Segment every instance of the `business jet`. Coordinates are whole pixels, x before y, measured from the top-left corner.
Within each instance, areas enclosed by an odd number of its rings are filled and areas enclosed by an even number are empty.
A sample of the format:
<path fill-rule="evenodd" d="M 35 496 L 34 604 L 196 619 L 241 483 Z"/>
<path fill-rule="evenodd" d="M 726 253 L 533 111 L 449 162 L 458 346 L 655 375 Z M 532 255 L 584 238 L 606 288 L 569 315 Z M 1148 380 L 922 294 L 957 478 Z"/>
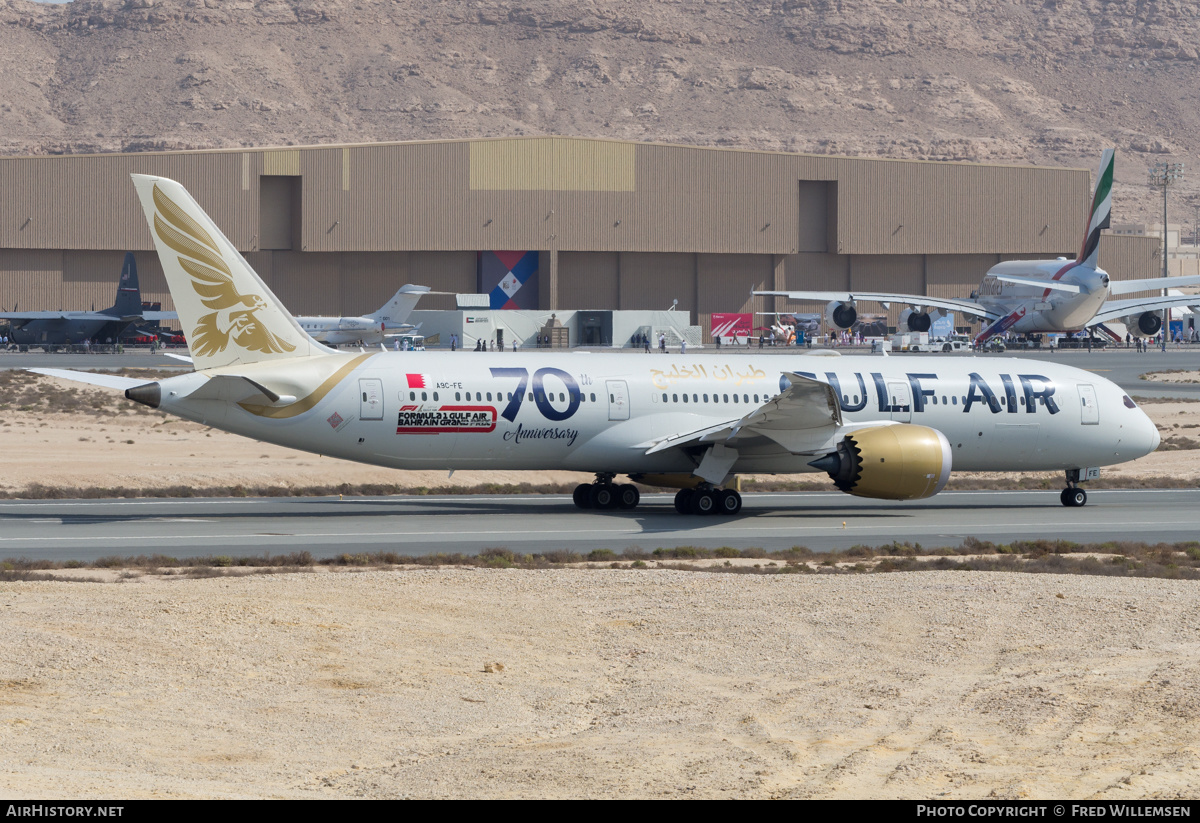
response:
<path fill-rule="evenodd" d="M 360 317 L 303 316 L 295 318 L 301 328 L 317 341 L 331 345 L 352 344 L 372 345 L 385 342 L 386 338 L 400 335 L 415 328 L 406 322 L 422 295 L 430 293 L 430 287 L 408 284 L 401 287 L 388 303 L 375 312 Z"/>
<path fill-rule="evenodd" d="M 101 311 L 16 311 L 0 313 L 0 320 L 10 321 L 10 342 L 25 348 L 29 346 L 41 346 L 51 350 L 56 347 L 89 340 L 103 342 L 107 340 L 116 341 L 129 326 L 140 321 L 176 320 L 176 313 L 171 312 L 143 310 L 136 263 L 133 253 L 127 251 L 119 277 L 113 306 Z"/>
<path fill-rule="evenodd" d="M 1120 388 L 1101 377 L 1063 365 L 1012 359 L 722 355 L 632 357 L 620 354 L 500 353 L 486 357 L 446 352 L 338 352 L 310 338 L 179 182 L 160 177 L 132 175 L 193 355 L 196 371 L 156 381 L 51 369 L 31 370 L 123 390 L 128 399 L 203 424 L 274 444 L 397 469 L 564 469 L 595 473 L 595 482 L 578 486 L 574 501 L 582 509 L 633 509 L 640 500 L 636 485 L 614 482 L 620 474 L 649 485 L 679 488 L 674 506 L 680 513 L 736 515 L 743 502 L 738 490 L 723 487 L 735 473 L 827 472 L 842 491 L 870 498 L 904 500 L 928 498 L 944 488 L 952 470 L 1063 470 L 1063 505 L 1082 506 L 1088 497 L 1080 484 L 1099 475 L 1100 467 L 1138 458 L 1155 450 L 1160 440 L 1154 424 Z"/>
<path fill-rule="evenodd" d="M 1200 276 L 1114 281 L 1098 264 L 1100 232 L 1110 225 L 1114 150 L 1104 150 L 1080 253 L 1073 259 L 1004 261 L 989 269 L 970 299 L 938 298 L 920 295 L 861 291 L 758 291 L 754 294 L 784 296 L 792 300 L 829 301 L 824 316 L 832 328 L 849 329 L 857 319 L 857 302 L 908 304 L 900 323 L 902 331 L 927 332 L 932 327 L 931 309 L 942 316 L 954 310 L 987 324 L 975 339 L 977 346 L 1004 332 L 1024 334 L 1057 333 L 1098 326 L 1118 320 L 1140 335 L 1154 336 L 1162 326 L 1161 311 L 1178 306 L 1200 305 L 1200 295 L 1165 297 L 1160 296 L 1109 300 L 1113 297 L 1144 291 L 1200 285 Z"/>

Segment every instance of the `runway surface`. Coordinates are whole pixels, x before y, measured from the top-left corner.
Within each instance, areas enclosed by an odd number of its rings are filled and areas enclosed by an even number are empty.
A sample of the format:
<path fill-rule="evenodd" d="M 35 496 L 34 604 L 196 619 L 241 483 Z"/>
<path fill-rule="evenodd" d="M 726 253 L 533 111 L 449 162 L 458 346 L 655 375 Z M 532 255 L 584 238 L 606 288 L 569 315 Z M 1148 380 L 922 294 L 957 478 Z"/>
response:
<path fill-rule="evenodd" d="M 0 557 L 92 561 L 103 557 L 161 553 L 178 558 L 211 555 L 242 556 L 308 551 L 320 559 L 347 553 L 390 551 L 408 555 L 459 552 L 473 554 L 490 547 L 502 547 L 525 554 L 564 549 L 584 553 L 598 548 L 647 550 L 680 546 L 785 549 L 799 544 L 818 551 L 912 540 L 925 547 L 958 546 L 968 535 L 996 542 L 1040 538 L 1090 542 L 1117 541 L 1176 542 L 1194 540 L 1200 533 L 1192 514 L 1200 503 L 1200 490 L 1091 491 L 1086 508 L 1064 509 L 1055 492 L 949 492 L 926 501 L 899 503 L 863 500 L 834 492 L 748 494 L 740 517 L 676 515 L 669 494 L 648 495 L 634 512 L 578 511 L 566 496 L 436 496 L 376 498 L 322 498 L 0 501 Z"/>

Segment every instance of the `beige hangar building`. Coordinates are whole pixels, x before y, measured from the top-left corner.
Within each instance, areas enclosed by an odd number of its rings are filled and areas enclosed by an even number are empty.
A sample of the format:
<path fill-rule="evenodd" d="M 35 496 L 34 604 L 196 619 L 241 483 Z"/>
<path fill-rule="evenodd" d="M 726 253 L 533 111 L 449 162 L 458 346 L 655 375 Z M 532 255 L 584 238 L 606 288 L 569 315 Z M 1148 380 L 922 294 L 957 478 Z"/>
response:
<path fill-rule="evenodd" d="M 173 308 L 129 174 L 148 173 L 175 178 L 186 186 L 278 296 L 295 314 L 356 315 L 375 310 L 405 282 L 452 294 L 480 292 L 483 255 L 500 250 L 535 252 L 536 272 L 521 299 L 538 310 L 664 310 L 674 305 L 707 330 L 710 313 L 820 309 L 749 295 L 753 289 L 889 290 L 943 297 L 967 297 L 988 268 L 1002 259 L 1075 256 L 1088 215 L 1091 170 L 851 158 L 563 137 L 529 137 L 291 148 L 0 158 L 0 307 L 68 310 L 110 306 L 125 251 L 136 252 L 144 299 Z M 1155 277 L 1159 269 L 1157 237 L 1104 236 L 1100 263 L 1116 279 Z M 454 309 L 453 296 L 424 298 L 421 309 Z M 902 307 L 892 306 L 891 325 Z"/>

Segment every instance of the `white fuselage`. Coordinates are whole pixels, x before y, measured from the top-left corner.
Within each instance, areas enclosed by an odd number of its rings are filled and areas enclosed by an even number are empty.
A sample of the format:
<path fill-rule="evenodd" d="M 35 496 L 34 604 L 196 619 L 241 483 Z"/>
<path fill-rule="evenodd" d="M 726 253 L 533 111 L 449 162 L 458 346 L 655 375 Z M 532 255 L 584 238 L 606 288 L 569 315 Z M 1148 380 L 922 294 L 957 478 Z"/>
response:
<path fill-rule="evenodd" d="M 375 345 L 384 342 L 386 331 L 384 323 L 366 316 L 354 317 L 328 317 L 314 316 L 296 318 L 302 329 L 314 339 L 320 342 L 335 346 L 346 344 Z"/>
<path fill-rule="evenodd" d="M 781 374 L 789 370 L 834 385 L 840 397 L 845 423 L 884 421 L 918 424 L 941 430 L 952 446 L 954 470 L 1065 470 L 1124 462 L 1153 451 L 1159 441 L 1155 427 L 1115 384 L 1089 373 L 1054 363 L 991 358 L 668 355 L 430 352 L 396 354 L 381 352 L 301 358 L 213 370 L 244 376 L 297 401 L 282 407 L 251 406 L 185 397 L 207 379 L 204 371 L 162 380 L 162 410 L 245 436 L 326 455 L 402 469 L 572 469 L 590 472 L 691 472 L 699 454 L 673 448 L 646 455 L 651 442 L 743 417 L 781 391 Z M 793 455 L 765 436 L 739 442 L 734 472 L 806 472 L 813 453 Z M 831 432 L 827 448 L 833 450 L 841 436 Z"/>
<path fill-rule="evenodd" d="M 1007 261 L 992 267 L 981 281 L 976 298 L 981 306 L 1011 321 L 998 330 L 1019 333 L 1063 332 L 1083 328 L 1099 311 L 1109 296 L 1109 275 L 1101 269 L 1080 266 L 1073 260 Z M 1008 282 L 998 279 L 995 275 L 1008 275 L 1048 281 L 1055 281 L 1080 287 L 1078 292 L 1060 291 L 1023 283 Z"/>

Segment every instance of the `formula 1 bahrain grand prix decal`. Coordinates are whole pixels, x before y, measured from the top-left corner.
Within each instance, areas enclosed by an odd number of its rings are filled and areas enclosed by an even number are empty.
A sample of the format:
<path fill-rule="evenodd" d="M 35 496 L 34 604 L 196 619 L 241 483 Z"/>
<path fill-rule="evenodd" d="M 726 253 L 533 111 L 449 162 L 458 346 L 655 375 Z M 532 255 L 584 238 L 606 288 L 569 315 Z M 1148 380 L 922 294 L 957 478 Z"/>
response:
<path fill-rule="evenodd" d="M 493 432 L 496 427 L 497 412 L 494 407 L 480 406 L 421 404 L 403 405 L 398 413 L 397 434 L 481 433 Z"/>

